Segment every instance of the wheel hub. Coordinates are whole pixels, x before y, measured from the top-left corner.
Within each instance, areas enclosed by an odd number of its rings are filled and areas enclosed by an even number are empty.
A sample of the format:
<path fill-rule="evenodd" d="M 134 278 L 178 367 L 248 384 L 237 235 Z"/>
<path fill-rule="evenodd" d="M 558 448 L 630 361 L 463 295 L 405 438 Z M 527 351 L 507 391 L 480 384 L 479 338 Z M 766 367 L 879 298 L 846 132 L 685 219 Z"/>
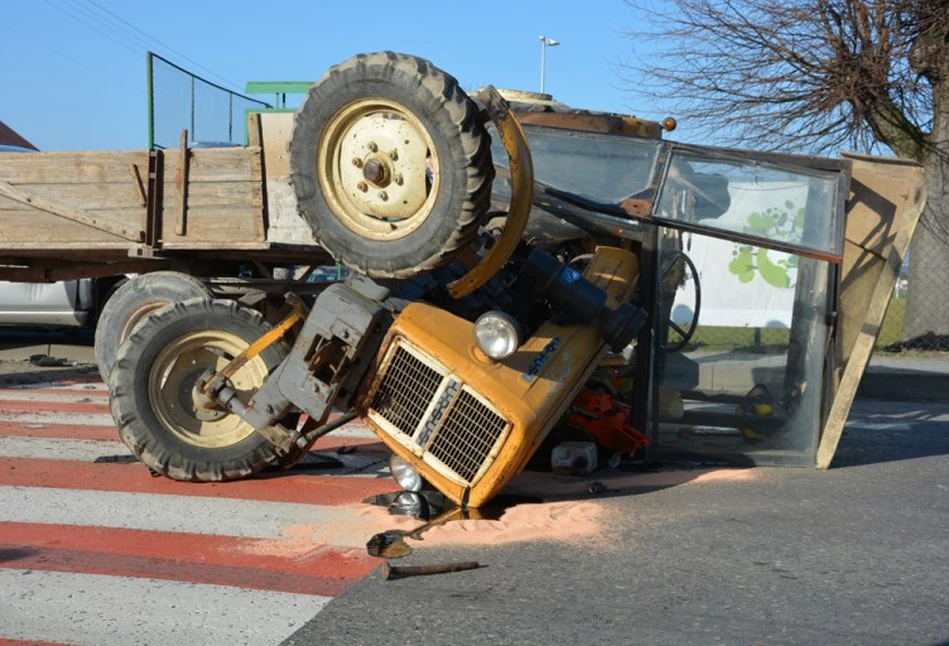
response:
<path fill-rule="evenodd" d="M 249 345 L 245 340 L 222 330 L 205 330 L 186 335 L 174 340 L 156 357 L 149 374 L 149 397 L 154 412 L 164 426 L 181 439 L 193 445 L 211 448 L 233 445 L 254 433 L 254 429 L 238 416 L 220 408 L 218 404 L 201 391 L 204 376 L 209 372 L 216 374 Z M 231 377 L 231 384 L 243 401 L 247 401 L 266 378 L 268 371 L 261 359 L 256 356 Z"/>
<path fill-rule="evenodd" d="M 190 407 L 196 418 L 205 421 L 220 420 L 229 413 L 220 407 L 219 403 L 207 395 L 201 387 L 203 372 L 199 375 L 190 375 L 179 384 L 179 401 L 183 408 Z M 190 390 L 186 387 L 189 381 L 193 383 Z"/>
<path fill-rule="evenodd" d="M 366 180 L 376 186 L 382 188 L 386 187 L 390 182 L 390 178 L 392 173 L 388 165 L 382 160 L 374 156 L 367 161 L 363 167 L 363 175 Z"/>
<path fill-rule="evenodd" d="M 327 126 L 318 151 L 319 179 L 328 204 L 338 219 L 347 227 L 366 237 L 374 239 L 394 239 L 409 234 L 424 222 L 432 210 L 437 192 L 437 159 L 434 154 L 434 143 L 422 123 L 400 104 L 379 99 L 365 99 L 343 108 Z"/>

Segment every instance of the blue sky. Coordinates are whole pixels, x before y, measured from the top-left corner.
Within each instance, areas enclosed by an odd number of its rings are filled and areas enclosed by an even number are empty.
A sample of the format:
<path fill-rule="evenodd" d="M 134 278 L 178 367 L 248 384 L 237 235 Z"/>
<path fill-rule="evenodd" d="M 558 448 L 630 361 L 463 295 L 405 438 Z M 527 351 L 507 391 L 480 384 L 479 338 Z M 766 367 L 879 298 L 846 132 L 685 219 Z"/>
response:
<path fill-rule="evenodd" d="M 330 66 L 356 53 L 389 49 L 423 56 L 457 77 L 466 90 L 490 83 L 502 87 L 539 91 L 541 33 L 561 41 L 561 45 L 547 50 L 546 91 L 572 106 L 635 114 L 659 120 L 667 114 L 642 103 L 620 82 L 615 63 L 633 51 L 623 32 L 635 26 L 635 14 L 622 0 L 534 0 L 466 2 L 342 2 L 289 0 L 213 2 L 171 0 L 140 2 L 109 0 L 4 0 L 0 23 L 0 118 L 43 150 L 139 149 L 147 146 L 145 52 L 148 48 L 211 80 L 242 91 L 247 80 L 315 80 Z"/>

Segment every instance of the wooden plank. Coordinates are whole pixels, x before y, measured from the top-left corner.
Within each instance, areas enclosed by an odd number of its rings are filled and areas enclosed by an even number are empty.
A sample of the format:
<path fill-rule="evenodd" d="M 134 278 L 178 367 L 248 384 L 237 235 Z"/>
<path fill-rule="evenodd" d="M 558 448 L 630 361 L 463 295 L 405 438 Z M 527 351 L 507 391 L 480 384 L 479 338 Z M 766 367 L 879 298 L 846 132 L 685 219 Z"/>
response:
<path fill-rule="evenodd" d="M 125 247 L 132 247 L 135 243 L 116 235 L 79 224 L 39 211 L 27 214 L 0 210 L 0 248 L 12 248 L 18 244 L 25 244 L 34 247 L 40 244 L 51 249 L 63 248 L 67 245 L 73 243 L 81 245 L 99 243 L 116 243 Z"/>
<path fill-rule="evenodd" d="M 192 206 L 189 210 L 187 236 L 177 236 L 172 227 L 165 225 L 163 233 L 163 248 L 175 241 L 188 240 L 196 243 L 212 241 L 222 243 L 226 242 L 243 243 L 257 240 L 255 221 L 258 215 L 248 205 L 240 208 L 222 208 L 208 207 L 200 208 Z M 166 223 L 176 216 L 176 208 L 165 208 Z"/>
<path fill-rule="evenodd" d="M 296 195 L 289 181 L 289 157 L 287 148 L 292 132 L 294 115 L 290 113 L 260 113 L 263 162 L 266 184 L 265 191 L 267 224 L 266 239 L 272 242 L 294 244 L 315 245 L 312 230 L 298 211 Z"/>
<path fill-rule="evenodd" d="M 287 146 L 291 137 L 294 113 L 259 113 L 264 164 L 268 178 L 289 177 L 289 155 Z"/>
<path fill-rule="evenodd" d="M 146 190 L 140 170 L 138 165 L 134 163 L 130 164 L 130 168 L 135 186 L 138 191 L 140 202 L 140 206 L 146 207 L 147 203 L 147 195 Z"/>
<path fill-rule="evenodd" d="M 170 241 L 166 243 L 162 247 L 164 251 L 204 250 L 219 251 L 240 251 L 271 250 L 271 245 L 267 242 L 246 241 L 240 242 L 227 242 L 225 245 L 215 241 L 199 241 L 187 240 Z"/>
<path fill-rule="evenodd" d="M 248 145 L 254 147 L 260 147 L 262 143 L 261 114 L 253 111 L 252 113 L 248 114 L 248 124 L 247 131 Z"/>
<path fill-rule="evenodd" d="M 262 165 L 262 152 L 258 150 L 258 154 L 254 156 L 251 162 L 251 206 L 255 214 L 254 221 L 253 221 L 257 241 L 263 241 L 266 237 L 266 208 L 264 194 L 264 179 Z"/>
<path fill-rule="evenodd" d="M 175 222 L 175 233 L 180 236 L 185 234 L 186 229 L 188 186 L 189 152 L 187 144 L 187 129 L 183 129 L 181 135 L 178 162 L 176 169 L 174 181 L 177 200 L 177 212 Z"/>
<path fill-rule="evenodd" d="M 58 242 L 53 245 L 46 241 L 37 241 L 0 241 L 0 252 L 18 252 L 31 251 L 42 252 L 46 255 L 54 256 L 64 251 L 75 251 L 80 252 L 77 257 L 85 255 L 81 252 L 86 252 L 91 255 L 95 255 L 103 250 L 121 250 L 124 254 L 132 246 L 126 241 L 70 241 Z"/>
<path fill-rule="evenodd" d="M 163 207 L 164 221 L 177 223 L 174 227 L 162 225 L 162 244 L 185 240 L 195 244 L 258 241 L 264 240 L 262 176 L 259 148 L 191 149 L 187 163 L 183 163 L 180 154 L 175 161 L 166 156 L 165 177 L 175 177 L 174 186 L 166 182 Z M 180 198 L 179 181 L 186 183 L 187 198 L 184 204 Z M 186 229 L 179 224 L 187 221 Z M 186 166 L 186 174 L 180 170 Z"/>
<path fill-rule="evenodd" d="M 10 198 L 62 218 L 73 221 L 98 230 L 105 231 L 132 241 L 140 241 L 142 233 L 138 227 L 130 227 L 124 224 L 93 215 L 87 212 L 62 203 L 16 187 L 5 181 L 0 181 L 0 195 Z"/>
<path fill-rule="evenodd" d="M 164 204 L 163 196 L 164 170 L 164 155 L 163 150 L 157 149 L 149 152 L 148 160 L 147 187 L 147 201 L 146 212 L 143 219 L 145 234 L 144 244 L 136 250 L 137 255 L 151 255 L 160 241 L 163 217 L 162 208 Z"/>
<path fill-rule="evenodd" d="M 897 279 L 899 270 L 926 201 L 922 167 L 907 161 L 847 155 L 853 160 L 851 193 L 848 203 L 846 244 L 839 309 L 841 348 L 839 381 L 818 448 L 816 467 L 829 468 L 839 443 L 851 406 L 871 355 Z M 878 232 L 887 232 L 882 239 Z"/>
<path fill-rule="evenodd" d="M 45 199 L 62 203 L 74 209 L 86 211 L 118 213 L 123 211 L 129 213 L 128 220 L 121 221 L 127 225 L 137 225 L 137 219 L 144 210 L 131 178 L 127 177 L 123 184 L 74 184 L 53 182 L 40 184 L 25 184 L 15 185 L 16 189 Z M 11 210 L 36 210 L 35 206 L 12 198 L 0 197 L 0 208 Z"/>
<path fill-rule="evenodd" d="M 90 183 L 97 184 L 120 183 L 132 184 L 128 170 L 130 164 L 138 164 L 143 168 L 148 162 L 148 151 L 72 151 L 70 152 L 43 152 L 28 154 L 0 154 L 0 179 L 15 185 L 24 184 L 38 184 L 54 182 L 63 184 L 74 183 Z"/>
<path fill-rule="evenodd" d="M 253 209 L 254 185 L 249 181 L 241 182 L 203 183 L 190 182 L 188 192 L 188 208 L 209 207 L 221 208 L 248 209 Z M 165 194 L 174 194 L 174 185 L 167 181 L 164 186 Z M 177 211 L 179 205 L 171 203 L 166 203 L 166 209 Z"/>
<path fill-rule="evenodd" d="M 188 175 L 190 184 L 205 182 L 230 182 L 247 181 L 252 178 L 251 169 L 251 161 L 255 155 L 259 155 L 259 149 L 255 147 L 243 147 L 241 148 L 198 148 L 190 150 Z M 177 156 L 166 154 L 164 171 L 165 177 L 173 177 L 179 163 Z"/>

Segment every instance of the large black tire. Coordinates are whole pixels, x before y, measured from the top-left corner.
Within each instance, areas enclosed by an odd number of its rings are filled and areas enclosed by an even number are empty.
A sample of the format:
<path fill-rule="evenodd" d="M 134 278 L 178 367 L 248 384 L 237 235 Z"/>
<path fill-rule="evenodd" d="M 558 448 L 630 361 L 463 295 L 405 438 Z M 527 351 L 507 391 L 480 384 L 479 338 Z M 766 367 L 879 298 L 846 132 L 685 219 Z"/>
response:
<path fill-rule="evenodd" d="M 98 318 L 95 333 L 94 351 L 99 372 L 103 380 L 107 382 L 120 347 L 136 327 L 152 313 L 171 303 L 197 298 L 211 299 L 213 295 L 207 286 L 199 280 L 189 275 L 171 271 L 158 271 L 133 278 L 119 285 L 107 299 Z"/>
<path fill-rule="evenodd" d="M 313 86 L 296 114 L 289 146 L 291 177 L 301 213 L 322 246 L 344 265 L 375 278 L 407 278 L 447 263 L 473 239 L 490 205 L 491 185 L 494 176 L 489 137 L 473 101 L 461 90 L 456 79 L 423 59 L 389 52 L 360 55 L 333 67 Z M 393 156 L 390 150 L 376 149 L 376 133 L 382 142 L 396 140 L 412 153 Z M 421 187 L 425 202 L 417 207 L 411 197 L 402 198 L 403 185 L 407 187 Z M 368 173 L 372 160 L 383 177 L 377 183 Z M 419 137 L 388 137 L 387 132 L 401 129 Z M 421 172 L 418 165 L 419 149 L 423 158 Z M 384 124 L 374 133 L 371 125 Z M 385 114 L 389 121 L 378 121 Z"/>
<path fill-rule="evenodd" d="M 194 383 L 209 368 L 219 370 L 232 358 L 272 328 L 259 313 L 233 301 L 196 298 L 167 306 L 152 315 L 134 331 L 120 349 L 109 379 L 111 412 L 118 426 L 121 439 L 142 462 L 158 473 L 177 480 L 203 482 L 239 479 L 260 471 L 275 459 L 272 444 L 237 416 L 208 405 L 195 395 Z M 267 376 L 288 355 L 288 346 L 281 341 L 270 346 L 240 369 L 230 380 L 245 404 Z"/>

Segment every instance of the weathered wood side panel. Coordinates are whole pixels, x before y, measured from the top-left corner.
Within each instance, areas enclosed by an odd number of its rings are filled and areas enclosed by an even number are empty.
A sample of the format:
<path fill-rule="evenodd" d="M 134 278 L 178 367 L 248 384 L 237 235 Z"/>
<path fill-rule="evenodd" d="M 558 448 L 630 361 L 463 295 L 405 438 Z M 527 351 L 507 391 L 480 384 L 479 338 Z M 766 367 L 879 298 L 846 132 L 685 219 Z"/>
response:
<path fill-rule="evenodd" d="M 258 139 L 262 139 L 267 195 L 267 210 L 269 218 L 267 237 L 268 242 L 303 245 L 316 245 L 311 229 L 298 212 L 296 196 L 289 180 L 289 159 L 287 148 L 292 132 L 294 113 L 261 113 Z"/>
<path fill-rule="evenodd" d="M 262 179 L 260 165 L 260 149 L 256 147 L 242 148 L 190 149 L 186 171 L 187 189 L 185 199 L 185 211 L 182 216 L 180 197 L 175 185 L 179 162 L 178 155 L 165 154 L 161 241 L 170 245 L 186 242 L 190 245 L 209 243 L 223 247 L 237 243 L 264 241 Z"/>
<path fill-rule="evenodd" d="M 32 205 L 8 195 L 0 195 L 0 249 L 54 248 L 81 245 L 113 247 L 117 244 L 134 244 L 132 240 L 116 233 L 114 229 L 119 228 L 136 237 L 144 222 L 145 206 L 142 197 L 143 188 L 136 177 L 135 167 L 143 177 L 148 169 L 148 154 L 144 151 L 84 151 L 80 152 L 18 153 L 0 153 L 0 180 L 16 192 L 36 200 Z M 77 209 L 89 220 L 102 223 L 100 228 L 71 219 L 67 214 Z M 49 204 L 64 206 L 60 214 L 48 212 Z"/>
<path fill-rule="evenodd" d="M 870 358 L 898 276 L 898 272 L 926 201 L 922 167 L 913 162 L 848 154 L 853 163 L 851 191 L 848 201 L 845 246 L 838 306 L 838 330 L 839 336 L 835 395 L 823 431 L 817 455 L 817 467 L 828 468 L 836 451 L 856 392 Z"/>

